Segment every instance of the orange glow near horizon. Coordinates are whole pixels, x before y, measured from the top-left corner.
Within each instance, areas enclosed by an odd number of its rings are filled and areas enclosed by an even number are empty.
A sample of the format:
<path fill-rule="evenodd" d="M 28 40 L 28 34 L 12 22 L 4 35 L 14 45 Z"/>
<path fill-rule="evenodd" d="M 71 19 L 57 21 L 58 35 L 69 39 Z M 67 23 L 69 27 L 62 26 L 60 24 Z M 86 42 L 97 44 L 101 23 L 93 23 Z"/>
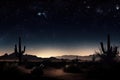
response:
<path fill-rule="evenodd" d="M 90 55 L 95 53 L 95 50 L 98 50 L 95 48 L 82 48 L 70 49 L 66 49 L 52 48 L 41 48 L 43 49 L 38 49 L 34 50 L 36 49 L 31 49 L 28 51 L 26 52 L 32 54 L 32 55 L 36 55 L 36 56 L 45 58 L 50 57 L 60 56 L 65 55 L 76 55 L 85 56 Z"/>
<path fill-rule="evenodd" d="M 76 55 L 85 56 L 89 55 L 94 54 L 97 49 L 98 52 L 98 48 L 94 47 L 84 47 L 80 48 L 82 47 L 72 48 L 66 48 L 68 49 L 64 48 L 66 49 L 62 48 L 56 48 L 46 47 L 48 48 L 44 47 L 46 48 L 28 48 L 25 53 L 26 54 L 31 55 L 35 55 L 39 57 L 47 58 L 48 57 L 52 57 L 66 55 Z M 4 55 L 5 53 L 9 53 L 10 54 L 14 52 L 14 50 L 12 49 L 6 49 L 8 48 L 1 50 L 0 55 Z"/>

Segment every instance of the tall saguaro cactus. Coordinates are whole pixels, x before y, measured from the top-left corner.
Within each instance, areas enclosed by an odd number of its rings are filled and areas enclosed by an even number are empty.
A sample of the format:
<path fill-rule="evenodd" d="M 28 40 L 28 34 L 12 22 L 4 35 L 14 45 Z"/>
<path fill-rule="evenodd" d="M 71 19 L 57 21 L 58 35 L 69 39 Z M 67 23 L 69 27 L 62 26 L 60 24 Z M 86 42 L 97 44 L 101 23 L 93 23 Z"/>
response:
<path fill-rule="evenodd" d="M 102 53 L 100 54 L 101 53 L 97 54 L 100 56 L 101 60 L 105 61 L 106 62 L 110 62 L 114 61 L 118 54 L 119 54 L 118 49 L 118 47 L 117 46 L 113 47 L 111 46 L 110 39 L 110 35 L 108 35 L 107 38 L 107 48 L 104 48 L 104 46 L 103 42 L 100 42 L 101 48 Z"/>
<path fill-rule="evenodd" d="M 19 60 L 19 64 L 23 63 L 22 62 L 22 57 L 25 52 L 26 47 L 24 45 L 24 49 L 22 50 L 21 46 L 22 48 L 21 43 L 21 37 L 19 37 L 19 41 L 18 46 L 16 43 L 15 46 L 14 50 Z"/>

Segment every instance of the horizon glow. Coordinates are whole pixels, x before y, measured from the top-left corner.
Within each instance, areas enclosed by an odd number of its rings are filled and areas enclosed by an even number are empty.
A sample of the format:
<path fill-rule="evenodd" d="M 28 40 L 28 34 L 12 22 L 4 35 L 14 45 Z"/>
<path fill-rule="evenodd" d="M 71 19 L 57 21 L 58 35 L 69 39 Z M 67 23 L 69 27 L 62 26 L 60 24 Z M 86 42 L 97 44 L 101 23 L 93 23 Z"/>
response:
<path fill-rule="evenodd" d="M 40 48 L 42 47 L 38 48 L 40 47 L 36 48 L 28 48 L 24 54 L 32 55 L 36 55 L 38 57 L 48 58 L 49 57 L 53 57 L 65 55 L 71 55 L 86 56 L 91 55 L 95 53 L 97 50 L 98 52 L 98 48 L 94 47 L 87 47 L 83 46 L 85 47 L 81 47 L 69 48 L 65 48 L 51 47 L 44 47 Z M 1 50 L 0 54 L 1 52 L 1 55 L 4 55 L 6 53 L 10 54 L 14 52 L 14 48 L 13 50 L 11 49 L 6 49 L 8 48 Z"/>

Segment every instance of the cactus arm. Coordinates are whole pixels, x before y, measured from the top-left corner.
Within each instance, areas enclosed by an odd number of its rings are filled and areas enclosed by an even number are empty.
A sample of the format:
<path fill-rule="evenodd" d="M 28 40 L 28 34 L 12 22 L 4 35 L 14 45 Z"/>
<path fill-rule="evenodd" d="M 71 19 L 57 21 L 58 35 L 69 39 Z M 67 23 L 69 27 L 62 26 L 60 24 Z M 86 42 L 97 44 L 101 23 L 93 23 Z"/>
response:
<path fill-rule="evenodd" d="M 24 46 L 24 48 L 22 52 L 22 54 L 25 53 L 26 46 Z"/>
<path fill-rule="evenodd" d="M 19 53 L 21 53 L 21 37 L 19 37 Z"/>
<path fill-rule="evenodd" d="M 14 52 L 17 53 L 17 45 L 15 44 Z"/>
<path fill-rule="evenodd" d="M 101 48 L 103 52 L 104 54 L 105 52 L 105 51 L 104 47 L 103 42 L 100 42 Z"/>
<path fill-rule="evenodd" d="M 108 33 L 107 40 L 107 51 L 111 50 L 110 49 L 110 35 Z"/>

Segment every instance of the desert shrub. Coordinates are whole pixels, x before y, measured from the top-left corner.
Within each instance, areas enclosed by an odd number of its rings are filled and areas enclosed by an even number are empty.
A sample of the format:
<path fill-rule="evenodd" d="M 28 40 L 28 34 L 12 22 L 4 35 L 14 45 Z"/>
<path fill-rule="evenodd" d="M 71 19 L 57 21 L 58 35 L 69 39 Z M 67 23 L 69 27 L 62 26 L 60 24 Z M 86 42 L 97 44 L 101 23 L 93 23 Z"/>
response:
<path fill-rule="evenodd" d="M 17 65 L 13 63 L 14 64 L 10 63 L 12 64 L 6 63 L 0 67 L 0 73 L 1 77 L 0 78 L 3 79 L 11 79 L 16 80 L 17 78 L 17 80 L 21 79 L 24 80 L 26 75 L 27 77 L 28 75 L 19 69 Z"/>
<path fill-rule="evenodd" d="M 76 64 L 69 64 L 71 65 L 66 65 L 63 70 L 66 72 L 74 73 L 78 73 L 82 71 L 81 70 L 80 67 Z"/>
<path fill-rule="evenodd" d="M 38 77 L 42 75 L 43 75 L 43 69 L 44 65 L 42 63 L 41 65 L 34 68 L 31 72 L 31 73 L 33 76 Z"/>

